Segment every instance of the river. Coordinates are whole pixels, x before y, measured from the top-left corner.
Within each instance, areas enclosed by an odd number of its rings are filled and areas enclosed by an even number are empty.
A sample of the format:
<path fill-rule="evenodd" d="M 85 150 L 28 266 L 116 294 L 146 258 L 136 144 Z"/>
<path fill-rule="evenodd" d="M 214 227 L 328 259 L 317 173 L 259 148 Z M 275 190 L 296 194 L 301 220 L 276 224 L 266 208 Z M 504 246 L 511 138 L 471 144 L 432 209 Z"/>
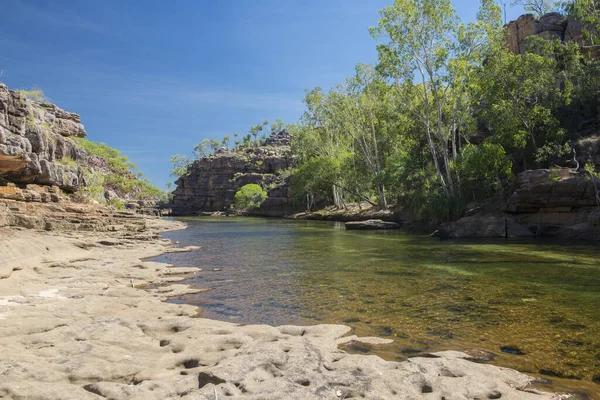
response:
<path fill-rule="evenodd" d="M 203 317 L 239 323 L 271 325 L 333 323 L 349 325 L 357 335 L 386 337 L 394 340 L 394 344 L 375 349 L 357 346 L 347 350 L 380 355 L 387 360 L 401 360 L 439 350 L 466 350 L 489 357 L 493 364 L 513 368 L 553 382 L 545 385 L 554 390 L 569 389 L 600 397 L 600 246 L 546 239 L 510 240 L 441 240 L 403 231 L 346 231 L 341 223 L 250 218 L 180 218 L 190 226 L 186 230 L 164 233 L 165 237 L 185 245 L 202 246 L 198 251 L 162 255 L 154 260 L 181 266 L 202 268 L 202 272 L 185 282 L 211 291 L 170 300 L 200 306 Z"/>

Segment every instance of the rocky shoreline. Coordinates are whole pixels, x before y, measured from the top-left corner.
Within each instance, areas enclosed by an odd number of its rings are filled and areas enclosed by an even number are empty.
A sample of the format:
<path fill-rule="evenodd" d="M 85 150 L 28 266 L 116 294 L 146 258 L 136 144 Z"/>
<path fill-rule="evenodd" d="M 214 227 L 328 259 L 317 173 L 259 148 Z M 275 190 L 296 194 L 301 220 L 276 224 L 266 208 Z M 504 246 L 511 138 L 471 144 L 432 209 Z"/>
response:
<path fill-rule="evenodd" d="M 359 397 L 374 399 L 400 398 L 473 399 L 477 398 L 528 399 L 558 399 L 566 396 L 539 392 L 531 386 L 532 378 L 512 370 L 474 362 L 464 353 L 449 351 L 399 362 L 387 362 L 376 356 L 352 355 L 338 349 L 339 344 L 354 342 L 369 343 L 372 347 L 386 342 L 382 339 L 347 336 L 350 327 L 335 325 L 319 325 L 310 327 L 241 325 L 200 318 L 196 306 L 166 303 L 167 298 L 197 291 L 177 282 L 199 271 L 143 260 L 165 252 L 183 251 L 160 237 L 158 232 L 185 228 L 182 223 L 146 218 L 146 230 L 139 232 L 124 231 L 108 232 L 37 231 L 19 228 L 0 228 L 3 278 L 0 285 L 0 397 L 11 399 L 215 399 L 228 397 L 255 399 L 337 399 Z"/>

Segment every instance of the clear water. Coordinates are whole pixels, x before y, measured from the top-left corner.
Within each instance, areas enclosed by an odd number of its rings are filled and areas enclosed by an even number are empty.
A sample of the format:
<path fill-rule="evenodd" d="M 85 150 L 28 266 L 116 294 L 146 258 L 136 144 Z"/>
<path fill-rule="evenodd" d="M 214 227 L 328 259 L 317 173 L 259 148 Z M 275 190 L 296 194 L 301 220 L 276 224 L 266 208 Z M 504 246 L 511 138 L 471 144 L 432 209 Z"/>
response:
<path fill-rule="evenodd" d="M 439 350 L 482 350 L 496 354 L 492 363 L 553 380 L 549 388 L 574 390 L 600 397 L 600 366 L 600 246 L 545 240 L 440 240 L 401 231 L 346 231 L 341 223 L 244 218 L 198 219 L 188 218 L 189 229 L 163 234 L 183 245 L 199 245 L 200 250 L 185 253 L 167 254 L 154 259 L 180 266 L 203 268 L 201 272 L 187 283 L 211 291 L 170 300 L 199 305 L 204 317 L 240 323 L 280 325 L 287 324 L 339 323 L 351 326 L 357 335 L 390 337 L 395 343 L 379 349 L 357 348 L 352 350 L 377 354 L 389 360 L 403 360 L 408 357 Z"/>

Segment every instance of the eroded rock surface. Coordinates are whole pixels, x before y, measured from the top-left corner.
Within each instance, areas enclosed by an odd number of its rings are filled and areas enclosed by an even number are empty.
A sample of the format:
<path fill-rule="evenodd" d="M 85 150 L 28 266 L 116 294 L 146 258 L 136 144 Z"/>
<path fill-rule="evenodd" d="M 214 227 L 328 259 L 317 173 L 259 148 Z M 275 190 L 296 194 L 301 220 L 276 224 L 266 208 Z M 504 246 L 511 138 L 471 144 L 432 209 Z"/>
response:
<path fill-rule="evenodd" d="M 209 399 L 236 398 L 259 399 L 340 399 L 346 398 L 389 399 L 439 398 L 454 399 L 498 398 L 507 399 L 560 399 L 560 395 L 538 392 L 530 386 L 531 378 L 512 370 L 468 361 L 469 355 L 456 352 L 437 353 L 430 358 L 413 358 L 405 362 L 387 362 L 376 356 L 350 355 L 338 349 L 339 343 L 367 341 L 371 346 L 386 342 L 382 339 L 345 336 L 351 328 L 335 325 L 269 327 L 254 325 L 245 326 L 199 318 L 197 307 L 163 302 L 170 296 L 181 296 L 194 290 L 176 282 L 200 271 L 193 268 L 172 268 L 168 265 L 140 260 L 167 251 L 178 251 L 156 235 L 156 231 L 183 227 L 150 218 L 146 232 L 86 233 L 61 234 L 0 228 L 0 266 L 11 271 L 0 283 L 0 397 L 11 399 Z"/>
<path fill-rule="evenodd" d="M 91 155 L 84 151 L 73 139 L 87 135 L 78 114 L 65 111 L 50 103 L 31 101 L 18 91 L 10 90 L 0 82 L 0 179 L 11 182 L 23 184 L 33 183 L 47 185 L 55 185 L 66 191 L 73 192 L 84 186 L 84 177 L 80 166 L 102 166 L 107 161 Z"/>

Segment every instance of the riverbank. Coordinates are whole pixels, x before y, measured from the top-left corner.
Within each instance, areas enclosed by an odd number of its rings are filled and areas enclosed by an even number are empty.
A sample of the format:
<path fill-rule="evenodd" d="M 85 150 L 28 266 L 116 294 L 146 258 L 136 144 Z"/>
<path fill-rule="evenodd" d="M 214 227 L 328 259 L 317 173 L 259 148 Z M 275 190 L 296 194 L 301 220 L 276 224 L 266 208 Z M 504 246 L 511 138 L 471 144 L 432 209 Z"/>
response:
<path fill-rule="evenodd" d="M 337 349 L 340 344 L 351 342 L 383 343 L 381 339 L 345 336 L 351 328 L 338 325 L 320 325 L 309 327 L 249 325 L 244 326 L 200 318 L 198 308 L 188 305 L 165 303 L 166 298 L 196 291 L 176 282 L 200 271 L 194 268 L 176 268 L 142 259 L 166 252 L 181 251 L 159 236 L 157 232 L 185 228 L 181 223 L 149 219 L 144 232 L 48 232 L 10 228 L 0 228 L 0 248 L 5 279 L 0 279 L 0 394 L 6 398 L 49 399 L 164 399 L 168 398 L 213 399 L 229 396 L 246 398 L 335 399 L 356 397 L 375 398 L 451 398 L 556 399 L 562 396 L 538 392 L 530 386 L 531 378 L 512 370 L 473 362 L 463 353 L 443 352 L 427 357 L 412 358 L 405 362 L 388 362 L 374 356 L 352 355 Z"/>

